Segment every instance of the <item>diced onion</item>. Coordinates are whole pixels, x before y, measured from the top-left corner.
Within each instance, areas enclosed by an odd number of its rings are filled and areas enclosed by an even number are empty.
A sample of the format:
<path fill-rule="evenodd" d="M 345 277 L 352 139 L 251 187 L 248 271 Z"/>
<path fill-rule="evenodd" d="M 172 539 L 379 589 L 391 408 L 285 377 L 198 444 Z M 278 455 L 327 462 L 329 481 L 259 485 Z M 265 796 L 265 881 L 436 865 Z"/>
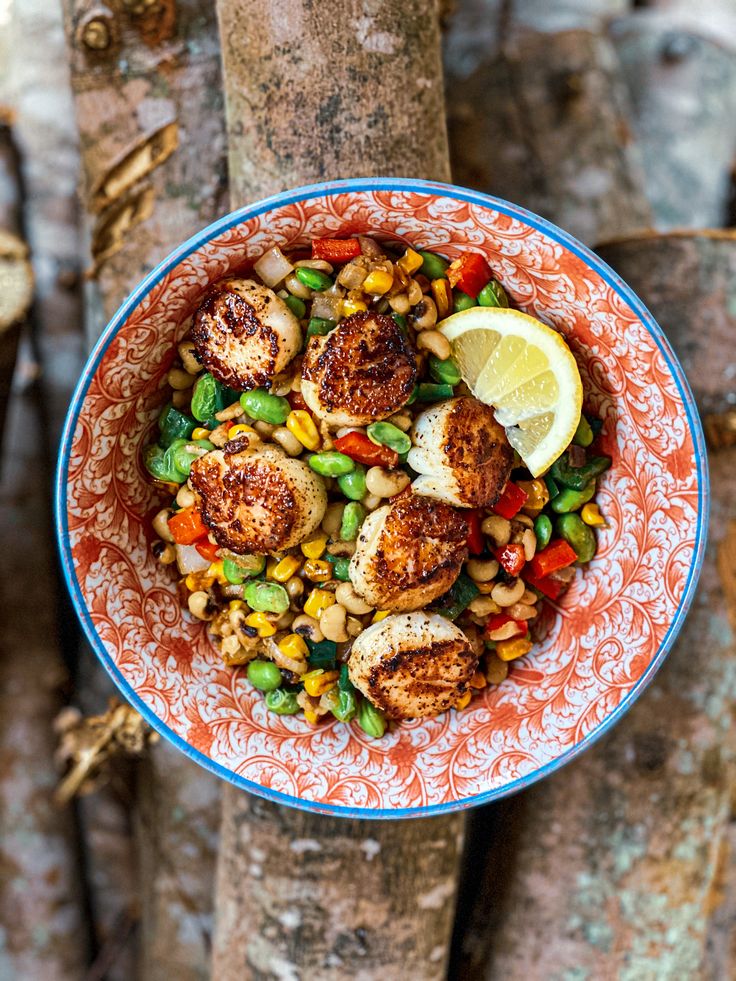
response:
<path fill-rule="evenodd" d="M 182 575 L 204 571 L 209 568 L 211 563 L 197 551 L 196 546 L 192 545 L 180 545 L 175 545 L 176 559 L 178 565 L 179 571 Z"/>
<path fill-rule="evenodd" d="M 324 293 L 314 293 L 312 301 L 311 316 L 315 318 L 331 319 L 336 321 L 341 318 L 342 310 L 342 299 L 341 297 Z"/>
<path fill-rule="evenodd" d="M 254 270 L 266 286 L 273 287 L 281 282 L 293 271 L 294 267 L 277 245 L 264 254 L 254 265 Z"/>

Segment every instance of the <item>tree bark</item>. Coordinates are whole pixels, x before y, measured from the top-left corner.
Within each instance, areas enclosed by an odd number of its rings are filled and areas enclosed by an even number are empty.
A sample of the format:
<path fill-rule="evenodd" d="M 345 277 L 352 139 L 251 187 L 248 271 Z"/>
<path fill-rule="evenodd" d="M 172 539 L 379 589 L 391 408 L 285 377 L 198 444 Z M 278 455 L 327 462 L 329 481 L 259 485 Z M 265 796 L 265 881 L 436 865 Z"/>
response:
<path fill-rule="evenodd" d="M 679 22 L 669 12 L 657 13 L 640 11 L 612 23 L 610 34 L 621 62 L 632 105 L 631 125 L 642 155 L 647 195 L 652 205 L 655 225 L 662 230 L 681 227 L 718 227 L 726 222 L 733 162 L 736 154 L 736 46 L 703 35 L 699 26 Z"/>
<path fill-rule="evenodd" d="M 590 29 L 593 15 L 580 13 L 581 4 L 566 5 L 566 20 L 554 4 L 540 10 L 539 5 L 491 0 L 472 0 L 456 23 L 452 21 L 446 53 L 449 128 L 453 173 L 457 182 L 506 198 L 545 216 L 588 243 L 649 226 L 652 214 L 642 191 L 641 164 L 628 127 L 628 99 L 611 43 Z"/>
<path fill-rule="evenodd" d="M 711 453 L 712 505 L 709 544 L 700 585 L 680 639 L 652 685 L 614 732 L 574 763 L 514 801 L 506 819 L 517 844 L 510 877 L 498 878 L 491 852 L 486 884 L 497 908 L 486 923 L 493 956 L 464 974 L 466 978 L 544 979 L 574 972 L 592 977 L 702 977 L 708 922 L 715 903 L 722 846 L 728 825 L 736 766 L 736 734 L 732 723 L 735 658 L 736 594 L 733 571 L 736 560 L 736 437 L 729 444 L 736 300 L 736 238 L 730 231 L 662 236 L 652 234 L 609 244 L 599 251 L 647 303 L 681 357 L 701 410 L 722 421 L 725 436 Z"/>
<path fill-rule="evenodd" d="M 444 977 L 453 913 L 464 821 L 462 815 L 399 823 L 350 821 L 285 809 L 226 786 L 223 795 L 222 841 L 218 861 L 213 978 L 217 981 L 245 978 L 354 978 L 395 977 L 404 972 L 427 980 Z M 418 1 L 380 0 L 369 8 L 354 1 L 337 6 L 322 0 L 298 7 L 297 22 L 285 22 L 280 3 L 222 0 L 218 5 L 222 38 L 230 154 L 232 206 L 303 182 L 348 176 L 407 175 L 449 180 L 437 12 Z M 290 106 L 290 112 L 273 113 L 273 104 Z"/>
<path fill-rule="evenodd" d="M 163 0 L 156 4 L 119 0 L 91 5 L 83 0 L 63 0 L 84 174 L 83 201 L 91 250 L 88 313 L 91 342 L 118 305 L 150 268 L 181 242 L 226 210 L 225 141 L 221 94 L 219 46 L 213 8 L 196 0 Z M 215 778 L 169 747 L 158 744 L 138 783 L 139 811 L 136 817 L 141 930 L 141 960 L 147 981 L 175 976 L 183 981 L 209 976 L 209 920 L 211 916 L 219 785 Z M 101 880 L 100 889 L 109 894 L 111 878 Z"/>

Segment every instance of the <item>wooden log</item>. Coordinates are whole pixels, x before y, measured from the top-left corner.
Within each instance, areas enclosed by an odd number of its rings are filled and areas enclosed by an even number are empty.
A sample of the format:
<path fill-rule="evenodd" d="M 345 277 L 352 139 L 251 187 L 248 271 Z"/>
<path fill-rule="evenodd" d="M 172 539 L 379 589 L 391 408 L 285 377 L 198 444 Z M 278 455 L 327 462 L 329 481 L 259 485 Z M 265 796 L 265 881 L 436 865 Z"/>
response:
<path fill-rule="evenodd" d="M 196 0 L 163 0 L 154 4 L 139 0 L 89 4 L 81 0 L 65 0 L 63 5 L 84 171 L 83 201 L 91 254 L 87 300 L 90 341 L 95 340 L 104 322 L 145 273 L 169 251 L 226 209 L 225 144 L 221 95 L 219 45 L 213 8 Z M 217 781 L 182 755 L 161 744 L 151 750 L 145 778 L 138 781 L 138 811 L 136 818 L 141 930 L 141 960 L 147 981 L 175 976 L 184 981 L 209 976 L 208 932 L 212 906 L 214 846 L 218 826 Z M 100 891 L 107 891 L 110 881 L 100 880 Z M 178 875 L 184 855 L 187 873 Z"/>
<path fill-rule="evenodd" d="M 708 981 L 718 981 L 736 976 L 736 814 L 732 814 L 726 834 L 722 838 L 715 883 L 712 895 L 712 910 L 706 942 L 706 951 L 704 975 Z"/>
<path fill-rule="evenodd" d="M 580 759 L 510 803 L 504 825 L 512 839 L 499 847 L 516 848 L 510 875 L 500 876 L 491 853 L 485 895 L 495 898 L 495 910 L 485 920 L 491 957 L 470 965 L 463 978 L 542 979 L 564 977 L 702 977 L 708 922 L 714 903 L 722 844 L 728 825 L 736 767 L 736 732 L 732 725 L 736 613 L 736 509 L 735 504 L 736 440 L 711 453 L 712 507 L 709 542 L 699 590 L 677 644 L 651 686 L 617 728 Z M 736 322 L 736 236 L 728 231 L 662 236 L 653 234 L 609 244 L 599 250 L 648 305 L 680 355 L 701 409 L 719 416 L 731 410 Z M 479 924 L 482 913 L 478 909 L 472 923 Z"/>
<path fill-rule="evenodd" d="M 590 19 L 570 15 L 564 23 L 576 25 L 560 30 L 558 18 L 533 16 L 523 4 L 477 0 L 463 9 L 463 19 L 451 25 L 446 54 L 449 129 L 453 172 L 456 181 L 519 203 L 559 224 L 584 241 L 592 242 L 650 225 L 651 212 L 642 192 L 640 161 L 628 127 L 628 100 L 611 42 L 589 29 Z"/>
<path fill-rule="evenodd" d="M 651 203 L 656 227 L 664 229 L 683 227 L 717 227 L 726 223 L 733 161 L 736 153 L 736 33 L 729 42 L 704 35 L 700 26 L 678 18 L 669 11 L 657 12 L 640 11 L 612 22 L 609 33 L 620 59 L 632 106 L 631 125 L 642 155 L 647 195 Z"/>
<path fill-rule="evenodd" d="M 398 823 L 343 820 L 286 809 L 226 786 L 223 795 L 222 841 L 218 859 L 213 981 L 229 981 L 243 977 L 320 979 L 394 977 L 404 972 L 427 981 L 444 977 L 453 913 L 464 821 L 461 815 Z M 369 7 L 355 2 L 336 6 L 323 0 L 301 7 L 296 22 L 284 23 L 278 2 L 218 2 L 223 48 L 233 206 L 283 188 L 323 178 L 384 174 L 450 179 L 443 116 L 438 16 L 418 1 L 381 0 Z M 270 110 L 276 100 L 291 111 L 275 114 Z M 298 57 L 291 41 L 299 35 Z"/>

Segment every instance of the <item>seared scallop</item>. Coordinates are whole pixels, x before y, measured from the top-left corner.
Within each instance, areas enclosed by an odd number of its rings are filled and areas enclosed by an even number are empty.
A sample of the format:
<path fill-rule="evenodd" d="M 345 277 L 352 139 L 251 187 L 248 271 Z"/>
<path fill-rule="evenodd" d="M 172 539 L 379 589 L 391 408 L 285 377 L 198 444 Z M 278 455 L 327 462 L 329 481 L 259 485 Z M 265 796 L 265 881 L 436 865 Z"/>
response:
<path fill-rule="evenodd" d="M 357 637 L 351 650 L 348 666 L 351 681 L 370 701 L 392 719 L 409 719 L 436 715 L 456 705 L 466 691 L 479 662 L 466 635 L 447 618 L 422 612 L 413 612 L 390 616 L 371 626 Z"/>
<path fill-rule="evenodd" d="M 407 462 L 420 476 L 411 484 L 415 493 L 438 499 L 460 507 L 474 508 L 491 506 L 498 500 L 509 477 L 513 463 L 513 451 L 508 442 L 503 427 L 495 420 L 492 408 L 472 397 L 462 397 L 438 403 L 416 417 L 412 433 L 413 448 L 409 451 Z"/>
<path fill-rule="evenodd" d="M 370 514 L 361 527 L 356 549 L 350 564 L 350 577 L 355 589 L 367 602 L 376 607 L 396 611 L 414 610 L 425 606 L 448 590 L 456 580 L 467 555 L 468 524 L 462 513 L 445 504 L 423 497 L 412 496 L 382 507 Z"/>
<path fill-rule="evenodd" d="M 289 457 L 278 448 L 269 446 L 252 450 L 247 449 L 247 437 L 227 443 L 223 450 L 214 450 L 194 461 L 190 473 L 191 484 L 199 496 L 202 516 L 219 545 L 241 554 L 278 552 L 295 546 L 319 526 L 326 510 L 327 496 L 323 481 L 304 462 Z"/>
<path fill-rule="evenodd" d="M 359 426 L 387 418 L 405 404 L 413 391 L 417 372 L 415 353 L 400 328 L 391 317 L 373 312 L 359 312 L 348 317 L 327 335 L 310 339 L 303 361 L 301 392 L 310 410 L 331 426 Z"/>
<path fill-rule="evenodd" d="M 274 376 L 285 369 L 301 348 L 302 334 L 298 320 L 283 300 L 267 287 L 249 279 L 228 278 L 214 283 L 196 313 L 191 333 L 200 362 L 223 384 L 241 391 L 269 385 Z"/>

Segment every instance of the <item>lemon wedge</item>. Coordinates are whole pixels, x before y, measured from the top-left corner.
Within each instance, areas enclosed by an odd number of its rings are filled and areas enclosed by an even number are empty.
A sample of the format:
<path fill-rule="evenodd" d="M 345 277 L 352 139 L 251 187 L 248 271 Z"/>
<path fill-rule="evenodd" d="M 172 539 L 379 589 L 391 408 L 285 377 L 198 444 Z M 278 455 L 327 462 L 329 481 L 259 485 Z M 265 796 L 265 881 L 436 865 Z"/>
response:
<path fill-rule="evenodd" d="M 479 400 L 494 407 L 496 419 L 505 429 L 510 444 L 517 450 L 525 465 L 535 477 L 544 472 L 559 456 L 571 442 L 579 421 L 582 405 L 582 384 L 575 360 L 563 337 L 553 329 L 527 314 L 508 308 L 474 307 L 449 316 L 437 327 L 448 340 L 464 381 Z"/>

